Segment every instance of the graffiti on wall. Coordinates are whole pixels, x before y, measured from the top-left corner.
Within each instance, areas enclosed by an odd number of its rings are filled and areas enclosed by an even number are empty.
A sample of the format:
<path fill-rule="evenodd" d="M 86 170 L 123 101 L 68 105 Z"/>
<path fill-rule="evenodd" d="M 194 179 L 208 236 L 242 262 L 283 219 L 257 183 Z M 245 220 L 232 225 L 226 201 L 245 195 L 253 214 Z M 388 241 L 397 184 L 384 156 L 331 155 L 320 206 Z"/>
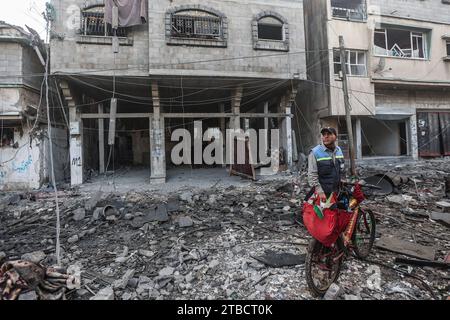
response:
<path fill-rule="evenodd" d="M 23 173 L 25 173 L 29 168 L 33 161 L 31 155 L 29 155 L 27 159 L 21 162 L 20 162 L 17 166 L 15 162 L 13 162 L 12 167 L 14 172 Z"/>

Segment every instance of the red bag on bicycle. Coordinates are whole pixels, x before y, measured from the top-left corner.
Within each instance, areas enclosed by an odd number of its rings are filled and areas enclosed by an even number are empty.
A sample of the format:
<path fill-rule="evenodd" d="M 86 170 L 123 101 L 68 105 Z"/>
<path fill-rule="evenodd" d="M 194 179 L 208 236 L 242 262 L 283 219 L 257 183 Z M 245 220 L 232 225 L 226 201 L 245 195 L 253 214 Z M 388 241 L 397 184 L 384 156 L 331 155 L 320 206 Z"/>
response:
<path fill-rule="evenodd" d="M 305 226 L 311 235 L 325 246 L 329 247 L 337 241 L 340 233 L 339 231 L 342 227 L 342 223 L 345 223 L 345 221 L 340 222 L 338 210 L 326 209 L 320 209 L 320 198 L 315 194 L 310 201 L 304 203 L 303 208 L 303 221 Z M 336 202 L 336 197 L 334 194 L 331 201 Z"/>

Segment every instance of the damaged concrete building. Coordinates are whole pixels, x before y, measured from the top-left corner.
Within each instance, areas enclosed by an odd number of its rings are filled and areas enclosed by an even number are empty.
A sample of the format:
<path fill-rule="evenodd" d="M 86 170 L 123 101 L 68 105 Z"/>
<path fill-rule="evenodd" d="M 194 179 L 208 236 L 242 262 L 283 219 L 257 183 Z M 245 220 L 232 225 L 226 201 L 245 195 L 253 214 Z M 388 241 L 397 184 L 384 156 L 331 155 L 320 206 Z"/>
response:
<path fill-rule="evenodd" d="M 302 0 L 280 1 L 192 1 L 188 0 L 134 1 L 134 8 L 118 7 L 119 27 L 116 31 L 117 43 L 113 36 L 114 31 L 109 23 L 112 15 L 110 1 L 52 0 L 56 15 L 52 25 L 52 38 L 50 42 L 52 55 L 51 66 L 52 75 L 58 79 L 70 114 L 70 160 L 72 185 L 82 184 L 91 170 L 103 173 L 125 166 L 153 183 L 165 182 L 169 172 L 176 167 L 170 160 L 171 150 L 178 143 L 171 141 L 171 133 L 178 128 L 185 128 L 192 134 L 194 130 L 193 120 L 202 120 L 203 132 L 211 128 L 223 131 L 227 128 L 282 129 L 280 143 L 283 148 L 285 161 L 288 166 L 296 158 L 294 125 L 292 116 L 297 88 L 305 77 L 304 30 Z"/>
<path fill-rule="evenodd" d="M 45 96 L 43 96 L 43 86 L 44 62 L 46 58 L 45 47 L 37 34 L 32 29 L 28 32 L 19 27 L 0 21 L 0 166 L 0 190 L 17 189 L 33 189 L 38 188 L 49 181 L 50 154 L 47 127 L 47 118 L 45 110 Z M 61 120 L 60 111 L 54 111 L 52 118 L 52 133 L 54 148 L 55 176 L 58 181 L 64 179 L 67 159 L 65 158 L 68 149 L 66 129 Z"/>
<path fill-rule="evenodd" d="M 313 145 L 317 142 L 319 127 L 330 124 L 339 128 L 341 144 L 345 147 L 348 139 L 345 118 L 345 108 L 342 87 L 339 35 L 344 37 L 352 119 L 357 159 L 370 159 L 388 157 L 392 159 L 449 156 L 450 150 L 450 2 L 445 0 L 304 0 L 304 7 L 308 71 L 308 86 L 304 88 L 306 94 L 299 95 L 306 110 L 304 119 L 310 124 L 314 132 L 302 131 L 302 138 L 305 145 Z"/>

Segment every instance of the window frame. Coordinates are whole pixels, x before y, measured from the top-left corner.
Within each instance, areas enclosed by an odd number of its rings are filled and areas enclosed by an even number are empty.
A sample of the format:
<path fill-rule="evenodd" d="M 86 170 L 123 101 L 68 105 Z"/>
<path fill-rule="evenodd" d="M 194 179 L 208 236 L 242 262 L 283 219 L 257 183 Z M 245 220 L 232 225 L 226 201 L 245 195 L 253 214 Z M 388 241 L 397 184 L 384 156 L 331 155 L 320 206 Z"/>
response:
<path fill-rule="evenodd" d="M 446 58 L 449 59 L 450 59 L 450 39 L 449 39 L 445 41 L 446 51 Z"/>
<path fill-rule="evenodd" d="M 80 16 L 80 35 L 84 37 L 92 37 L 109 38 L 114 36 L 112 31 L 112 27 L 105 21 L 104 16 L 104 12 L 96 12 L 94 11 L 90 12 L 90 10 L 97 8 L 104 8 L 104 5 L 99 4 L 81 9 Z M 89 14 L 94 15 L 102 16 L 103 22 L 103 26 L 104 34 L 92 34 L 88 33 L 87 23 Z M 117 28 L 117 38 L 128 38 L 128 28 L 122 27 Z"/>
<path fill-rule="evenodd" d="M 165 14 L 165 29 L 166 45 L 174 45 L 189 46 L 226 48 L 228 45 L 228 19 L 224 14 L 212 8 L 201 5 L 181 5 L 183 6 L 174 7 L 167 10 Z M 220 36 L 216 38 L 200 37 L 186 37 L 174 35 L 172 31 L 173 27 L 173 17 L 177 15 L 183 16 L 190 11 L 199 11 L 220 19 Z"/>
<path fill-rule="evenodd" d="M 206 20 L 196 16 L 187 14 L 190 11 L 203 11 L 201 10 L 193 10 L 188 10 L 176 12 L 171 15 L 171 37 L 182 39 L 195 40 L 207 40 L 216 41 L 214 40 L 223 41 L 223 22 L 221 18 L 213 13 L 207 12 L 208 16 L 209 29 L 213 31 L 213 22 L 217 23 L 219 31 L 217 37 L 213 33 L 207 34 L 196 33 L 196 28 L 201 22 L 205 22 Z M 178 35 L 174 34 L 174 28 L 178 26 L 176 22 L 180 20 L 184 21 L 184 27 L 186 30 L 186 22 L 189 21 L 192 23 L 193 36 L 188 36 L 186 32 Z"/>
<path fill-rule="evenodd" d="M 346 63 L 345 63 L 347 71 L 347 76 L 352 77 L 362 77 L 360 78 L 368 77 L 368 52 L 364 50 L 354 49 L 346 49 Z M 337 47 L 333 51 L 333 72 L 335 76 L 339 76 L 340 69 L 336 74 L 336 68 L 338 65 L 341 70 L 342 63 L 340 55 L 340 51 Z M 364 74 L 353 74 L 352 67 L 360 67 L 364 65 Z M 359 63 L 359 57 L 361 53 L 364 54 L 364 64 Z M 356 63 L 352 63 L 351 54 L 355 52 Z M 336 61 L 336 56 L 339 57 L 339 61 Z"/>
<path fill-rule="evenodd" d="M 374 56 L 394 58 L 408 60 L 420 60 L 424 61 L 429 60 L 428 44 L 427 39 L 428 41 L 428 32 L 424 31 L 418 31 L 410 30 L 402 28 L 388 27 L 383 27 L 375 29 L 374 33 L 373 42 L 373 46 Z M 389 47 L 389 43 L 388 30 L 393 30 L 404 31 L 409 33 L 410 48 L 411 52 L 411 56 L 407 56 L 403 57 L 390 54 L 388 54 L 392 51 Z M 381 54 L 376 51 L 375 38 L 375 34 L 382 34 L 383 32 L 385 35 L 385 54 Z M 414 56 L 414 40 L 417 44 L 418 39 L 422 39 L 422 45 L 423 57 L 418 57 Z"/>
<path fill-rule="evenodd" d="M 258 21 L 257 19 L 257 24 L 258 32 L 257 39 L 261 41 L 275 41 L 282 42 L 286 40 L 286 37 L 285 24 L 283 21 L 278 18 L 273 16 L 268 15 L 261 17 Z M 273 26 L 273 24 L 265 23 L 261 23 L 260 21 L 266 18 L 271 18 L 277 20 L 281 25 L 281 39 L 277 39 L 263 38 L 260 37 L 259 34 L 260 29 L 260 25 Z"/>

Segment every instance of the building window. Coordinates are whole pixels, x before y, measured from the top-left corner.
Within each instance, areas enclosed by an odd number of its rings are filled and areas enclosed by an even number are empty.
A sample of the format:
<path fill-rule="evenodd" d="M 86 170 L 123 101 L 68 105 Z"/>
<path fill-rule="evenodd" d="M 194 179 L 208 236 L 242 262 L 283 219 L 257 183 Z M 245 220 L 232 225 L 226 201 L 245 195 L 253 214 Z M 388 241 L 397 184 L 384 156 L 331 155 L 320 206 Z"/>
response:
<path fill-rule="evenodd" d="M 172 15 L 172 25 L 171 36 L 176 37 L 200 39 L 221 39 L 222 35 L 222 25 L 220 17 L 214 15 L 206 12 L 198 11 L 188 11 L 184 12 L 178 13 Z"/>
<path fill-rule="evenodd" d="M 426 40 L 426 34 L 422 32 L 418 32 L 399 29 L 376 29 L 374 36 L 374 49 L 375 55 L 387 56 L 403 58 L 427 59 Z"/>
<path fill-rule="evenodd" d="M 283 22 L 273 17 L 262 17 L 258 22 L 258 39 L 267 40 L 275 40 L 280 41 L 284 40 Z"/>
<path fill-rule="evenodd" d="M 449 39 L 446 43 L 446 47 L 447 57 L 450 58 L 450 41 Z"/>
<path fill-rule="evenodd" d="M 255 50 L 287 51 L 289 51 L 289 24 L 285 18 L 277 13 L 272 11 L 265 11 L 254 17 L 252 24 L 253 41 Z"/>
<path fill-rule="evenodd" d="M 0 147 L 13 147 L 14 145 L 14 128 L 2 127 L 0 131 L 2 136 L 1 135 Z"/>
<path fill-rule="evenodd" d="M 367 56 L 365 51 L 353 50 L 346 50 L 346 71 L 349 76 L 367 76 Z M 342 69 L 341 59 L 339 50 L 335 49 L 334 52 L 334 74 L 339 75 Z"/>
<path fill-rule="evenodd" d="M 82 10 L 81 15 L 81 35 L 101 36 L 106 37 L 113 36 L 113 31 L 111 25 L 107 23 L 104 18 L 104 6 L 95 6 Z M 127 28 L 119 27 L 117 30 L 117 37 L 127 37 Z"/>
<path fill-rule="evenodd" d="M 362 21 L 366 20 L 367 18 L 366 0 L 331 0 L 332 16 L 336 18 L 340 18 L 349 20 Z"/>
<path fill-rule="evenodd" d="M 227 43 L 227 20 L 225 16 L 216 10 L 200 5 L 194 6 L 183 6 L 169 10 L 166 14 L 166 38 L 168 44 L 181 45 L 226 47 Z"/>

